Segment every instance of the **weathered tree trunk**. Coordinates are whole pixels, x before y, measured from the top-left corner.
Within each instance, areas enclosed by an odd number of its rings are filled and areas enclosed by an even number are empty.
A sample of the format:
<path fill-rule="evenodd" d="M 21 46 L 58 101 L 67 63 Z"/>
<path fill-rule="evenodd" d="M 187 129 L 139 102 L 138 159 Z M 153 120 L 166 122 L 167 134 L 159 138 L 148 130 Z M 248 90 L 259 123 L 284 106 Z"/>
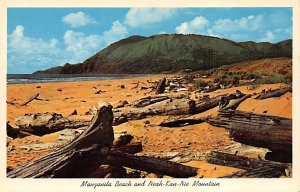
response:
<path fill-rule="evenodd" d="M 139 108 L 139 107 L 143 107 L 159 102 L 169 99 L 171 98 L 168 96 L 147 96 L 149 97 L 145 97 L 135 101 L 131 104 L 131 106 Z"/>
<path fill-rule="evenodd" d="M 39 93 L 36 94 L 29 98 L 21 104 L 19 105 L 24 106 L 26 105 L 35 99 L 37 99 L 39 95 Z"/>
<path fill-rule="evenodd" d="M 118 147 L 114 146 L 110 149 L 113 151 L 118 151 L 123 153 L 132 154 L 138 153 L 142 151 L 142 146 L 141 142 L 133 142 L 129 143 L 123 146 Z"/>
<path fill-rule="evenodd" d="M 199 113 L 210 109 L 218 106 L 221 97 L 225 97 L 227 100 L 240 98 L 244 95 L 240 94 L 227 94 L 225 95 L 221 95 L 216 97 L 203 100 L 196 101 L 186 98 L 175 97 L 173 98 L 168 96 L 152 97 L 148 97 L 140 99 L 134 102 L 132 106 L 137 106 L 135 107 L 127 107 L 116 109 L 114 111 L 115 118 L 114 121 L 114 125 L 118 125 L 128 121 L 129 120 L 137 120 L 145 118 L 156 115 L 183 115 Z"/>
<path fill-rule="evenodd" d="M 178 115 L 191 114 L 195 113 L 195 102 L 194 100 L 186 99 L 172 99 L 172 98 L 168 100 L 164 100 L 144 107 L 138 108 L 130 107 L 132 108 L 122 108 L 115 110 L 114 111 L 115 118 L 114 121 L 114 125 L 117 125 L 125 122 L 129 120 L 136 120 L 145 118 L 150 116 L 159 115 Z"/>
<path fill-rule="evenodd" d="M 26 114 L 23 116 L 17 117 L 15 120 L 15 124 L 19 127 L 19 131 L 25 132 L 36 135 L 40 136 L 51 133 L 59 131 L 64 129 L 68 129 L 73 128 L 71 129 L 87 126 L 90 124 L 90 121 L 76 121 L 70 120 L 64 117 L 60 114 L 54 113 L 38 113 L 36 114 Z"/>
<path fill-rule="evenodd" d="M 235 110 L 243 101 L 252 96 L 249 94 L 247 94 L 238 99 L 234 99 L 230 101 L 228 105 L 223 108 L 220 109 L 222 110 L 226 110 L 231 109 Z"/>
<path fill-rule="evenodd" d="M 17 138 L 18 136 L 18 130 L 17 129 L 12 127 L 8 122 L 6 127 L 7 135 L 8 136 L 12 138 Z"/>
<path fill-rule="evenodd" d="M 280 151 L 287 154 L 287 155 L 291 155 L 292 151 L 292 119 L 274 116 L 257 114 L 249 112 L 238 111 L 230 110 L 223 110 L 219 112 L 218 117 L 213 119 L 209 119 L 208 121 L 211 125 L 219 127 L 223 127 L 229 130 L 231 136 L 235 141 L 249 145 L 271 149 L 269 150 L 273 151 Z"/>
<path fill-rule="evenodd" d="M 158 83 L 155 90 L 155 93 L 158 94 L 164 93 L 165 89 L 166 82 L 166 78 L 165 77 L 161 79 Z"/>
<path fill-rule="evenodd" d="M 224 95 L 220 95 L 213 98 L 210 98 L 203 100 L 196 101 L 196 113 L 200 113 L 206 111 L 215 107 L 218 106 L 219 103 L 222 97 L 225 97 L 225 99 L 229 100 L 241 98 L 244 95 L 242 94 L 226 94 Z"/>
<path fill-rule="evenodd" d="M 217 97 L 206 99 L 208 100 L 202 100 L 196 101 L 196 112 L 199 113 L 206 111 L 215 107 L 218 106 L 219 102 L 221 98 L 221 96 L 217 96 Z"/>
<path fill-rule="evenodd" d="M 18 128 L 13 128 L 8 122 L 7 124 L 7 136 L 8 136 L 14 139 L 17 138 L 23 138 L 31 135 L 33 135 L 29 133 Z"/>
<path fill-rule="evenodd" d="M 81 177 L 85 177 L 100 165 L 106 157 L 106 153 L 113 143 L 113 130 L 112 126 L 113 116 L 111 105 L 105 102 L 99 102 L 99 108 L 96 115 L 94 116 L 90 125 L 83 133 L 72 142 L 64 147 L 48 155 L 16 168 L 6 175 L 11 178 L 21 177 L 19 178 L 34 177 L 41 177 L 45 178 L 56 177 L 62 178 Z"/>
<path fill-rule="evenodd" d="M 228 166 L 238 168 L 246 170 L 247 171 L 240 171 L 231 175 L 225 176 L 223 177 L 241 177 L 268 178 L 280 177 L 280 176 L 285 174 L 285 170 L 291 165 L 287 164 L 270 161 L 260 160 L 237 155 L 214 151 L 207 155 L 207 162 L 214 164 L 225 166 Z"/>
<path fill-rule="evenodd" d="M 220 85 L 220 83 L 218 83 L 212 86 L 206 90 L 203 91 L 203 93 L 207 93 L 212 92 L 221 88 Z"/>
<path fill-rule="evenodd" d="M 265 167 L 260 167 L 249 170 L 243 171 L 239 171 L 230 175 L 227 175 L 219 178 L 278 178 L 282 176 L 285 176 L 282 170 L 280 169 L 275 168 L 271 166 L 263 166 Z"/>
<path fill-rule="evenodd" d="M 187 166 L 172 162 L 151 157 L 139 156 L 135 156 L 133 155 L 110 151 L 108 154 L 107 159 L 108 163 L 116 165 L 120 165 L 139 170 L 146 171 L 150 173 L 156 173 L 170 176 L 183 178 L 190 177 L 197 175 L 197 168 Z"/>
<path fill-rule="evenodd" d="M 261 94 L 256 97 L 256 99 L 262 99 L 260 100 L 273 97 L 279 97 L 284 94 L 288 92 L 292 92 L 292 87 L 286 87 L 288 88 L 279 89 L 274 91 L 261 93 Z"/>

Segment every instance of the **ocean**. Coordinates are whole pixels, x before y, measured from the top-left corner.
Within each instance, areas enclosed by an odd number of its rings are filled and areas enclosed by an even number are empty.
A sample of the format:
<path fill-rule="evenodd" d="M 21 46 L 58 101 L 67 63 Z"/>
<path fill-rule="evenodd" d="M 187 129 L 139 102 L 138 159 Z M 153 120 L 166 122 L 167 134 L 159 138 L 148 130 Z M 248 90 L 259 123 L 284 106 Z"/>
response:
<path fill-rule="evenodd" d="M 138 77 L 142 77 L 150 75 L 148 74 L 7 74 L 7 84 L 26 84 L 37 83 L 58 82 L 64 82 L 85 81 L 104 80 L 115 79 L 120 79 Z"/>

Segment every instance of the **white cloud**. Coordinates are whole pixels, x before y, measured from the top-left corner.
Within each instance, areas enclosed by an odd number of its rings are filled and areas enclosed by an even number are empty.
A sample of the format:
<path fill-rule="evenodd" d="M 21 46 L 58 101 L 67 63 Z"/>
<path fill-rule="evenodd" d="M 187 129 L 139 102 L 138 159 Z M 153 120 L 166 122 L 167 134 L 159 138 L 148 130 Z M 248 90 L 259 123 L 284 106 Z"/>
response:
<path fill-rule="evenodd" d="M 205 17 L 199 16 L 197 17 L 196 17 L 192 20 L 188 22 L 184 22 L 180 24 L 180 25 L 176 27 L 176 33 L 184 34 L 201 33 L 202 31 L 202 34 L 204 30 L 209 24 L 209 22 Z"/>
<path fill-rule="evenodd" d="M 272 32 L 271 31 L 267 31 L 264 35 L 264 37 L 259 40 L 262 42 L 274 42 L 275 38 L 276 40 L 276 35 Z"/>
<path fill-rule="evenodd" d="M 176 14 L 177 10 L 173 8 L 131 8 L 127 13 L 125 19 L 125 24 L 131 27 L 146 27 L 152 24 L 156 23 L 169 19 Z"/>
<path fill-rule="evenodd" d="M 128 34 L 127 28 L 117 20 L 118 21 L 114 21 L 110 30 L 105 31 L 102 36 L 103 42 L 104 40 L 105 45 L 108 45 L 120 39 L 126 37 L 124 36 Z"/>
<path fill-rule="evenodd" d="M 253 31 L 257 30 L 262 27 L 263 23 L 263 15 L 259 15 L 253 16 L 255 15 L 251 15 L 247 17 L 243 17 L 239 19 L 234 20 L 228 19 L 220 19 L 216 21 L 215 21 L 214 25 L 210 28 L 210 31 L 216 33 L 224 33 L 240 31 Z"/>
<path fill-rule="evenodd" d="M 62 21 L 66 23 L 72 25 L 70 26 L 74 28 L 77 27 L 85 26 L 85 25 L 97 23 L 97 21 L 92 17 L 88 15 L 83 12 L 80 11 L 76 13 L 71 13 L 62 17 Z"/>
<path fill-rule="evenodd" d="M 47 41 L 37 38 L 29 37 L 25 35 L 25 29 L 22 25 L 18 25 L 12 33 L 8 34 L 7 40 L 8 66 L 8 73 L 30 73 L 43 67 L 51 65 L 57 65 L 56 60 L 61 50 L 58 46 L 59 43 L 57 39 L 54 38 Z"/>
<path fill-rule="evenodd" d="M 160 31 L 159 34 L 169 34 L 165 31 Z"/>
<path fill-rule="evenodd" d="M 206 18 L 202 16 L 195 17 L 193 20 L 184 22 L 175 28 L 176 33 L 189 34 L 200 34 L 212 36 L 229 39 L 237 41 L 242 41 L 249 38 L 249 35 L 253 35 L 250 33 L 262 33 L 264 25 L 264 15 L 248 15 L 250 16 L 240 18 L 233 20 L 226 18 L 219 19 L 213 22 L 211 22 Z"/>
<path fill-rule="evenodd" d="M 113 42 L 125 37 L 128 33 L 126 26 L 122 25 L 118 20 L 113 22 L 111 28 L 99 35 L 91 34 L 86 34 L 81 32 L 77 32 L 73 30 L 67 30 L 64 34 L 63 39 L 63 43 L 59 44 L 58 40 L 54 38 L 47 41 L 37 38 L 29 37 L 25 35 L 25 29 L 22 25 L 18 25 L 12 33 L 8 34 L 8 69 L 10 73 L 26 72 L 29 73 L 43 68 L 47 68 L 55 66 L 62 65 L 67 62 L 72 63 L 77 63 L 83 61 L 102 48 Z M 27 69 L 23 69 L 25 65 Z"/>
<path fill-rule="evenodd" d="M 104 31 L 102 35 L 87 35 L 83 33 L 70 30 L 66 31 L 64 35 L 64 42 L 66 46 L 66 51 L 72 54 L 73 58 L 73 60 L 77 62 L 81 62 L 85 59 L 101 49 L 102 48 L 120 39 L 126 37 L 124 36 L 128 34 L 126 27 L 122 25 L 118 20 L 113 22 L 112 26 L 109 30 L 105 31 Z"/>
<path fill-rule="evenodd" d="M 29 37 L 26 37 L 24 34 L 25 29 L 22 25 L 18 25 L 12 33 L 8 35 L 8 51 L 9 53 L 13 52 L 15 53 L 30 54 L 37 54 L 42 53 L 46 51 L 49 53 L 54 53 L 58 51 L 57 44 L 58 44 L 58 40 L 54 38 L 48 41 L 48 42 L 41 39 Z"/>
<path fill-rule="evenodd" d="M 64 42 L 66 45 L 66 51 L 70 53 L 76 58 L 73 59 L 80 61 L 84 59 L 89 56 L 90 56 L 91 52 L 100 46 L 101 38 L 99 35 L 84 35 L 86 34 L 80 32 L 76 32 L 72 30 L 69 30 L 65 32 L 64 37 Z"/>

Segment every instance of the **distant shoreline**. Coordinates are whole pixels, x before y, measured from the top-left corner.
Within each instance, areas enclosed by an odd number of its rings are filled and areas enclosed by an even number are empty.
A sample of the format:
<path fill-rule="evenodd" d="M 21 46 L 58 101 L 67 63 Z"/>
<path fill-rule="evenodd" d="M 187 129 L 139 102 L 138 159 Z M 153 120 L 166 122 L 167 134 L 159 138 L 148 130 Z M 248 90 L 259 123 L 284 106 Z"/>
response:
<path fill-rule="evenodd" d="M 42 83 L 63 82 L 70 82 L 91 81 L 99 81 L 103 80 L 122 79 L 135 78 L 149 76 L 156 75 L 158 74 L 7 74 L 7 84 L 25 84 Z"/>

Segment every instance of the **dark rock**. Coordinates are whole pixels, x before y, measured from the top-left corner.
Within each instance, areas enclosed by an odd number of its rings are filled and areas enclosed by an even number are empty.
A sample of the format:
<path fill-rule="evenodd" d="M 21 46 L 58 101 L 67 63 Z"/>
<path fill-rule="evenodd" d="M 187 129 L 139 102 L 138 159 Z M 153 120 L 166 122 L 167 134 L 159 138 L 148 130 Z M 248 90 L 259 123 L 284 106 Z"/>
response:
<path fill-rule="evenodd" d="M 70 116 L 75 115 L 77 115 L 78 114 L 76 108 L 70 115 Z"/>

